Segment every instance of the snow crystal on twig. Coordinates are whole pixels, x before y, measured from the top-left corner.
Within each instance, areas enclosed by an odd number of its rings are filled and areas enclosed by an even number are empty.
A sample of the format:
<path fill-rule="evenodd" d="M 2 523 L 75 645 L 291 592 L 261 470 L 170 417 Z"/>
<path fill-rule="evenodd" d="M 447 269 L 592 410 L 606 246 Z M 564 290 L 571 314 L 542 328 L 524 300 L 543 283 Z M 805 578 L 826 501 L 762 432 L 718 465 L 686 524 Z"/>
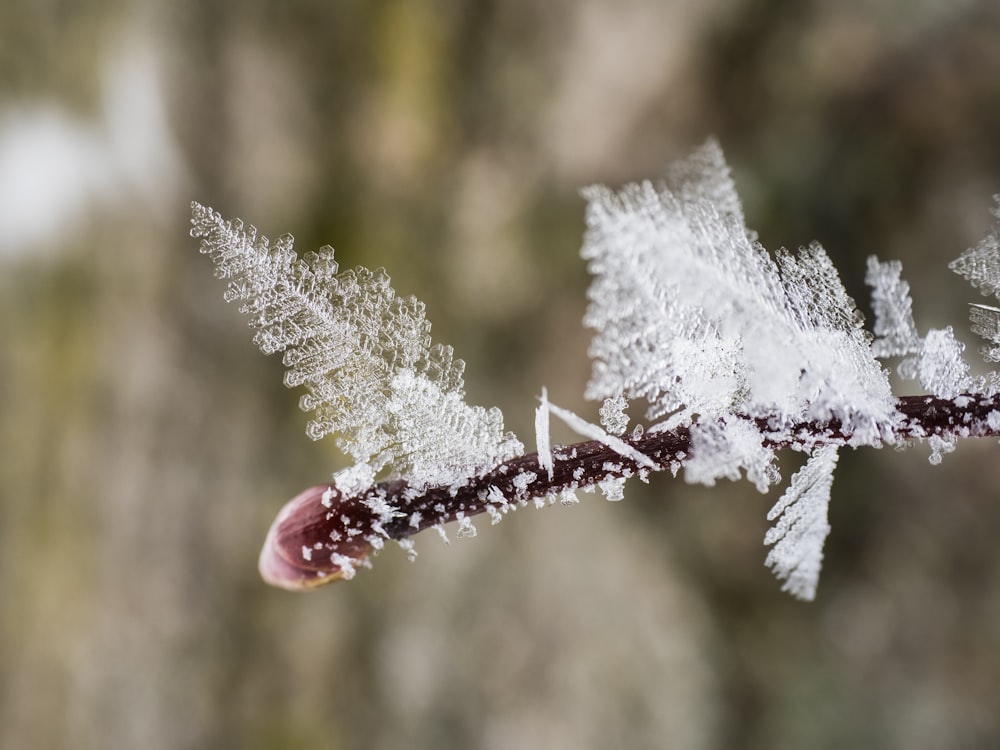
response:
<path fill-rule="evenodd" d="M 802 468 L 792 477 L 790 485 L 768 514 L 768 520 L 777 522 L 767 533 L 764 540 L 765 545 L 774 545 L 768 555 L 765 563 L 781 579 L 786 580 L 782 589 L 803 600 L 814 599 L 822 562 L 824 541 L 829 533 L 828 512 L 833 475 L 838 456 L 836 446 L 825 446 L 816 449 Z"/>
<path fill-rule="evenodd" d="M 549 428 L 549 403 L 547 397 L 547 389 L 543 387 L 541 391 L 540 403 L 535 412 L 535 427 L 536 445 L 539 467 L 546 471 L 549 479 L 553 478 L 553 468 Z"/>
<path fill-rule="evenodd" d="M 598 426 L 583 419 L 571 411 L 558 406 L 549 402 L 548 407 L 549 411 L 561 419 L 568 426 L 580 435 L 602 443 L 615 452 L 633 461 L 638 465 L 653 469 L 657 468 L 656 464 L 649 458 L 619 438 L 609 434 Z"/>

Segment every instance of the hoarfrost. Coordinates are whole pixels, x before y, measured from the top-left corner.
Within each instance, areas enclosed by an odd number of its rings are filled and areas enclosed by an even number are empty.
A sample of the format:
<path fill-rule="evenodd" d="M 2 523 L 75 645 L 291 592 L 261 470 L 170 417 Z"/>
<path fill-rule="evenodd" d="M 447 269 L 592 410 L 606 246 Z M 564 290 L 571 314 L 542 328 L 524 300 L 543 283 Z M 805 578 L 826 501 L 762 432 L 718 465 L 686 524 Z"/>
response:
<path fill-rule="evenodd" d="M 740 480 L 742 470 L 760 492 L 766 492 L 769 486 L 779 480 L 778 472 L 774 464 L 775 452 L 763 444 L 762 435 L 753 423 L 744 418 L 728 416 L 716 421 L 701 421 L 691 427 L 691 454 L 685 464 L 685 480 L 690 483 L 700 483 L 713 487 L 717 479 L 724 478 L 734 481 Z"/>
<path fill-rule="evenodd" d="M 778 522 L 765 534 L 764 545 L 774 545 L 764 562 L 784 583 L 782 589 L 803 600 L 814 599 L 822 562 L 824 542 L 829 532 L 828 511 L 833 474 L 838 458 L 837 447 L 824 446 L 814 450 L 807 462 L 792 478 L 789 487 L 768 514 L 768 520 Z"/>
<path fill-rule="evenodd" d="M 972 324 L 971 328 L 972 332 L 982 337 L 987 343 L 980 348 L 980 353 L 987 362 L 995 363 L 1000 362 L 1000 309 L 990 306 L 978 304 L 970 304 L 970 320 Z"/>
<path fill-rule="evenodd" d="M 873 356 L 859 315 L 825 252 L 815 243 L 793 255 L 780 249 L 773 260 L 746 228 L 740 204 L 719 146 L 712 140 L 669 172 L 665 184 L 635 183 L 615 193 L 603 187 L 588 188 L 587 232 L 582 251 L 593 277 L 585 323 L 597 331 L 590 350 L 595 365 L 586 391 L 589 398 L 625 397 L 647 399 L 650 420 L 683 409 L 688 418 L 778 414 L 797 420 L 837 418 L 850 425 L 887 419 L 894 409 L 886 376 Z"/>
<path fill-rule="evenodd" d="M 553 462 L 551 450 L 549 427 L 549 405 L 547 397 L 547 390 L 543 387 L 541 392 L 540 403 L 535 412 L 535 427 L 536 445 L 539 467 L 546 471 L 549 479 L 553 478 Z"/>
<path fill-rule="evenodd" d="M 332 508 L 332 503 L 333 499 L 339 492 L 331 486 L 324 490 L 321 496 L 321 502 L 323 506 L 329 509 Z"/>
<path fill-rule="evenodd" d="M 365 567 L 370 567 L 370 563 L 367 560 L 361 561 L 339 553 L 333 553 L 330 558 L 333 565 L 337 566 L 340 570 L 341 577 L 345 580 L 350 580 L 354 578 L 356 574 L 356 569 L 358 565 Z"/>
<path fill-rule="evenodd" d="M 993 199 L 999 204 L 990 211 L 997 218 L 990 231 L 976 246 L 965 251 L 961 256 L 950 263 L 949 268 L 966 279 L 969 283 L 978 288 L 984 296 L 1000 294 L 1000 194 Z"/>
<path fill-rule="evenodd" d="M 254 341 L 264 353 L 284 352 L 287 386 L 306 386 L 299 405 L 314 414 L 306 430 L 314 440 L 334 432 L 338 447 L 360 464 L 368 464 L 373 475 L 385 470 L 395 477 L 405 476 L 412 485 L 449 484 L 482 472 L 524 451 L 512 433 L 504 431 L 501 411 L 465 404 L 462 361 L 454 358 L 451 347 L 432 343 L 423 304 L 412 297 L 397 297 L 383 268 L 372 271 L 362 267 L 340 272 L 330 246 L 297 258 L 290 234 L 272 242 L 239 220 L 226 221 L 212 209 L 192 203 L 192 236 L 201 238 L 201 251 L 215 262 L 217 276 L 228 280 L 227 301 L 238 301 L 255 332 Z"/>
<path fill-rule="evenodd" d="M 953 329 L 949 326 L 944 329 L 931 329 L 924 339 L 917 368 L 917 373 L 921 385 L 936 396 L 944 398 L 953 398 L 963 392 L 969 391 L 973 384 L 968 365 L 961 356 L 965 346 L 955 338 Z"/>
<path fill-rule="evenodd" d="M 624 487 L 627 479 L 620 477 L 610 477 L 598 482 L 598 486 L 607 501 L 619 501 L 623 499 L 624 495 Z"/>
<path fill-rule="evenodd" d="M 459 538 L 471 538 L 477 536 L 477 531 L 471 519 L 468 516 L 462 515 L 457 518 L 458 524 L 458 529 L 455 535 Z"/>
<path fill-rule="evenodd" d="M 568 426 L 580 435 L 600 442 L 623 457 L 629 458 L 638 465 L 653 469 L 657 468 L 655 463 L 649 458 L 619 438 L 609 434 L 600 427 L 583 419 L 571 411 L 548 402 L 548 410 L 559 418 Z"/>
<path fill-rule="evenodd" d="M 920 352 L 921 343 L 912 314 L 912 300 L 908 283 L 901 279 L 902 266 L 899 261 L 880 262 L 875 256 L 870 256 L 867 261 L 866 283 L 872 287 L 871 303 L 875 319 L 873 328 L 876 338 L 872 345 L 873 354 L 878 357 L 890 357 L 914 354 Z"/>
<path fill-rule="evenodd" d="M 368 464 L 360 463 L 337 472 L 333 477 L 334 486 L 344 497 L 351 497 L 359 495 L 374 484 L 374 473 Z M 326 506 L 327 495 L 324 491 L 323 500 Z"/>
<path fill-rule="evenodd" d="M 933 435 L 928 438 L 928 443 L 931 449 L 931 454 L 928 460 L 931 465 L 938 465 L 942 463 L 944 455 L 953 452 L 956 447 L 956 438 L 953 436 L 943 436 Z"/>
<path fill-rule="evenodd" d="M 409 561 L 411 562 L 415 561 L 417 554 L 413 540 L 409 538 L 395 540 L 398 546 L 406 552 Z"/>
<path fill-rule="evenodd" d="M 572 488 L 568 488 L 561 491 L 558 498 L 560 503 L 565 506 L 574 505 L 580 502 L 575 490 Z"/>
<path fill-rule="evenodd" d="M 506 499 L 500 489 L 494 485 L 491 485 L 488 491 L 487 499 L 492 503 L 505 508 L 508 504 Z"/>
<path fill-rule="evenodd" d="M 606 398 L 600 410 L 600 420 L 601 424 L 608 433 L 614 435 L 622 435 L 625 431 L 627 427 L 629 419 L 624 412 L 628 405 L 628 401 L 621 395 L 619 394 L 613 397 Z"/>
<path fill-rule="evenodd" d="M 955 338 L 952 328 L 932 329 L 921 339 L 914 324 L 909 285 L 901 279 L 901 265 L 898 261 L 880 262 L 873 256 L 868 259 L 866 281 L 872 288 L 872 306 L 875 316 L 874 330 L 877 337 L 872 346 L 873 353 L 879 357 L 907 356 L 898 366 L 897 371 L 901 377 L 918 380 L 926 390 L 941 398 L 953 398 L 960 393 L 969 391 L 975 387 L 968 365 L 962 356 L 964 345 Z M 995 309 L 985 306 L 973 306 L 974 331 L 990 340 L 993 333 L 999 331 L 996 318 L 991 318 L 988 312 L 976 314 L 977 307 L 987 311 Z M 984 356 L 988 357 L 989 350 L 984 348 Z"/>
<path fill-rule="evenodd" d="M 523 505 L 529 493 L 527 490 L 528 486 L 537 480 L 537 474 L 529 471 L 521 471 L 512 479 L 512 485 L 514 486 L 518 501 Z"/>

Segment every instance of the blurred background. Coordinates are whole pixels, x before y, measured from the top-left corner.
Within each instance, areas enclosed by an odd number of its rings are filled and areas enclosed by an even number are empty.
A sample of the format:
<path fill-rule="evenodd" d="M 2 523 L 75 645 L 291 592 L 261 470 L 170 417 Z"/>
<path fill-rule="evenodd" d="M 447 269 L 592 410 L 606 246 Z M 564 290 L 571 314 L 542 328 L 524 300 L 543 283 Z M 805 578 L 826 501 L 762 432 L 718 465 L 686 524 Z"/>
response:
<path fill-rule="evenodd" d="M 980 297 L 945 265 L 984 234 L 1000 181 L 1000 6 L 992 0 L 668 0 L 582 1 L 255 0 L 202 2 L 6 0 L 0 12 L 0 746 L 6 748 L 983 748 L 1000 746 L 1000 478 L 995 441 L 961 445 L 939 468 L 927 465 L 928 449 L 845 453 L 835 482 L 824 572 L 815 604 L 790 600 L 764 566 L 767 498 L 744 482 L 703 489 L 666 476 L 629 487 L 621 504 L 586 495 L 579 506 L 526 509 L 447 547 L 433 534 L 417 537 L 418 562 L 391 548 L 352 582 L 300 596 L 268 588 L 256 576 L 256 558 L 267 527 L 283 501 L 344 465 L 328 440 L 312 444 L 278 358 L 262 358 L 187 231 L 191 199 L 254 223 L 269 237 L 291 231 L 301 252 L 332 243 L 342 265 L 386 266 L 398 291 L 424 299 L 436 336 L 466 360 L 469 403 L 501 406 L 509 427 L 531 444 L 533 408 L 543 385 L 555 401 L 595 420 L 598 406 L 580 401 L 588 373 L 581 186 L 648 177 L 714 134 L 733 167 L 748 219 L 768 248 L 823 242 L 863 308 L 865 256 L 902 259 L 920 329 L 951 324 L 967 342 L 966 303 Z"/>

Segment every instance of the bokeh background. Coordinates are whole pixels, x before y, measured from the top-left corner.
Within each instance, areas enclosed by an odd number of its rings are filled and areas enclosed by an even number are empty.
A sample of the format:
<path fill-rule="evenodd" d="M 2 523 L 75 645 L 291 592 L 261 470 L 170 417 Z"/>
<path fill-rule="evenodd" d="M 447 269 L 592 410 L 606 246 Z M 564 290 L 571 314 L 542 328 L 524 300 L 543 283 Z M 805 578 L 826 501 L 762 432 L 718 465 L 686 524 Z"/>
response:
<path fill-rule="evenodd" d="M 928 449 L 845 453 L 835 482 L 826 565 L 815 604 L 792 601 L 764 567 L 767 498 L 744 482 L 703 489 L 666 476 L 630 488 L 621 504 L 586 495 L 578 507 L 520 511 L 472 540 L 417 539 L 418 562 L 390 548 L 352 582 L 300 596 L 270 589 L 256 578 L 256 556 L 269 522 L 283 501 L 344 465 L 328 441 L 311 443 L 278 359 L 261 357 L 186 230 L 191 199 L 252 222 L 271 236 L 292 231 L 302 252 L 331 242 L 342 265 L 387 266 L 399 291 L 425 299 L 436 336 L 466 360 L 469 401 L 502 407 L 508 424 L 530 444 L 535 400 L 544 384 L 555 401 L 595 419 L 597 406 L 580 401 L 588 370 L 580 186 L 648 177 L 714 133 L 731 161 L 749 221 L 769 248 L 822 241 L 863 308 L 865 256 L 901 259 L 914 292 L 918 327 L 953 325 L 966 340 L 966 302 L 979 297 L 945 266 L 989 228 L 992 193 L 1000 192 L 1000 6 L 993 0 L 583 0 L 90 1 L 5 0 L 0 18 L 0 748 L 840 748 L 990 748 L 1000 746 L 1000 477 L 996 442 L 962 445 L 939 468 L 927 465 Z"/>

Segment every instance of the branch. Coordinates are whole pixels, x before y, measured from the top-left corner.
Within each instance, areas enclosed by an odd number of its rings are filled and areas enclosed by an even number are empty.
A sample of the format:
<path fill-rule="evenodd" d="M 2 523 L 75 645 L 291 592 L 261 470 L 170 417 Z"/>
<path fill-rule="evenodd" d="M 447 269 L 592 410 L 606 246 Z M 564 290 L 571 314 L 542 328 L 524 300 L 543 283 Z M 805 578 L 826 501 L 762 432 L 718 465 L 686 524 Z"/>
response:
<path fill-rule="evenodd" d="M 598 440 L 552 448 L 552 472 L 540 466 L 537 452 L 522 455 L 457 485 L 414 488 L 404 480 L 385 481 L 351 497 L 328 485 L 317 485 L 302 492 L 283 508 L 269 531 L 260 559 L 260 572 L 269 583 L 291 590 L 305 590 L 353 576 L 357 566 L 368 566 L 368 557 L 382 546 L 384 540 L 393 540 L 412 552 L 411 535 L 434 526 L 444 535 L 443 523 L 460 521 L 459 535 L 475 534 L 469 518 L 487 512 L 495 524 L 503 515 L 533 500 L 539 507 L 560 498 L 572 503 L 575 489 L 590 490 L 604 482 L 621 481 L 636 474 L 645 481 L 649 470 Z M 899 398 L 893 423 L 882 426 L 878 447 L 934 437 L 950 441 L 968 437 L 1000 437 L 1000 397 L 967 394 L 949 400 L 925 395 Z M 852 434 L 836 419 L 826 423 L 810 422 L 783 426 L 768 418 L 755 418 L 767 446 L 776 449 L 808 449 L 824 445 L 855 445 Z M 690 430 L 683 428 L 672 431 L 652 432 L 622 439 L 630 446 L 653 461 L 657 470 L 679 470 L 691 451 Z"/>

